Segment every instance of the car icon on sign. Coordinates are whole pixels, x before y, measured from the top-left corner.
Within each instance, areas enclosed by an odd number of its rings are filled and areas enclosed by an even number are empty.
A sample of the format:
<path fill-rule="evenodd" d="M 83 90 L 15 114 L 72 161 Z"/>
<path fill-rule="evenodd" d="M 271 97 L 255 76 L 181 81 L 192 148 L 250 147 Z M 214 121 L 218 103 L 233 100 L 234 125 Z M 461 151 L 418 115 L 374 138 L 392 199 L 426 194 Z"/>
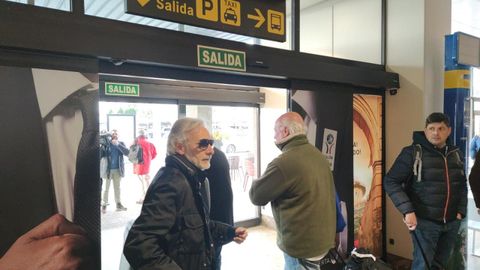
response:
<path fill-rule="evenodd" d="M 224 17 L 225 21 L 233 21 L 235 24 L 237 21 L 237 16 L 235 12 L 232 8 L 227 8 L 224 14 Z"/>

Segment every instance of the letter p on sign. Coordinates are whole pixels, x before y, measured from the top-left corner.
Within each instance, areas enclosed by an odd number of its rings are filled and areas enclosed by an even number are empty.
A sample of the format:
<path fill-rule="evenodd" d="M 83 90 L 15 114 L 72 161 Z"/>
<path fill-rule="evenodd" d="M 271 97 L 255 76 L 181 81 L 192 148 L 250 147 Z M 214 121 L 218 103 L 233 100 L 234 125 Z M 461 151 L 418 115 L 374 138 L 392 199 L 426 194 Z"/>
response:
<path fill-rule="evenodd" d="M 218 13 L 219 7 L 218 0 L 196 0 L 196 17 L 200 19 L 212 21 L 218 21 Z"/>

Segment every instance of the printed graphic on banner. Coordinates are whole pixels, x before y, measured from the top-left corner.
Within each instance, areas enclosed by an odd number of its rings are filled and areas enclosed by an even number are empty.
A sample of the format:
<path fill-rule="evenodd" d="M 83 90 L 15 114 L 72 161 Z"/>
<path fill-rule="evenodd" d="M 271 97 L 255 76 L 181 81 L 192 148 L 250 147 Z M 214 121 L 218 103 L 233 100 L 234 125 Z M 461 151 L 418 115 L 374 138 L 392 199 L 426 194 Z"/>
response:
<path fill-rule="evenodd" d="M 368 249 L 377 256 L 382 255 L 382 180 L 382 124 L 382 97 L 373 95 L 353 95 L 353 105 L 354 109 L 353 114 L 353 176 L 354 212 L 354 241 L 357 245 Z"/>
<path fill-rule="evenodd" d="M 325 128 L 324 131 L 323 143 L 322 147 L 322 151 L 330 165 L 330 169 L 333 171 L 334 170 L 335 152 L 336 145 L 337 141 L 337 132 L 338 131 Z"/>
<path fill-rule="evenodd" d="M 7 143 L 3 145 L 0 154 L 0 160 L 4 165 L 1 170 L 2 184 L 0 191 L 0 205 L 5 208 L 0 215 L 0 257 L 11 246 L 13 242 L 26 232 L 39 225 L 44 229 L 30 230 L 45 234 L 44 241 L 60 246 L 61 242 L 55 242 L 56 234 L 46 233 L 54 223 L 61 222 L 58 218 L 48 219 L 57 213 L 82 226 L 91 242 L 86 251 L 75 240 L 72 244 L 78 247 L 78 253 L 73 256 L 74 261 L 81 254 L 100 254 L 100 218 L 96 210 L 100 204 L 100 182 L 98 160 L 99 147 L 98 142 L 98 74 L 24 67 L 12 67 L 0 66 L 0 88 L 2 115 L 2 123 L 8 127 L 8 132 L 0 132 L 0 140 Z M 24 259 L 32 261 L 30 266 L 52 258 L 41 256 L 47 248 L 31 235 L 32 240 L 30 252 L 35 255 Z M 91 269 L 100 269 L 100 258 L 88 257 L 94 260 Z M 18 256 L 22 257 L 28 254 L 17 248 Z M 57 267 L 65 268 L 60 262 Z M 63 246 L 68 253 L 69 247 Z"/>
<path fill-rule="evenodd" d="M 273 1 L 235 0 L 126 0 L 126 13 L 149 17 L 207 28 L 236 33 L 243 35 L 284 42 L 286 40 L 285 29 L 286 0 Z"/>

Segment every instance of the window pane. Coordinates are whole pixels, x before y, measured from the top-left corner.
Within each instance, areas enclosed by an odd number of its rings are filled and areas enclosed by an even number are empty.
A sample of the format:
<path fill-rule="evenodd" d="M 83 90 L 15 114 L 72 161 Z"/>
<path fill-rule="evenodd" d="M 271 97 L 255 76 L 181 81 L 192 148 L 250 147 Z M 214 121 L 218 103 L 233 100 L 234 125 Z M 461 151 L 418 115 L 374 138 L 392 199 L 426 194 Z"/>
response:
<path fill-rule="evenodd" d="M 381 64 L 382 10 L 382 0 L 355 0 L 337 1 L 309 0 L 307 1 L 301 1 L 300 22 L 300 50 L 303 52 L 372 63 Z"/>
<path fill-rule="evenodd" d="M 258 218 L 257 209 L 251 202 L 248 193 L 252 180 L 257 178 L 258 164 L 258 148 L 257 144 L 258 138 L 258 108 L 248 107 L 212 106 L 186 105 L 186 116 L 202 119 L 206 124 L 216 142 L 215 146 L 221 149 L 226 155 L 229 161 L 232 190 L 234 195 L 234 221 L 237 222 Z"/>
<path fill-rule="evenodd" d="M 6 1 L 19 3 L 24 4 L 34 5 L 39 7 L 43 7 L 60 10 L 67 11 L 71 11 L 71 4 L 70 0 L 58 0 L 54 1 L 48 0 L 6 0 Z"/>

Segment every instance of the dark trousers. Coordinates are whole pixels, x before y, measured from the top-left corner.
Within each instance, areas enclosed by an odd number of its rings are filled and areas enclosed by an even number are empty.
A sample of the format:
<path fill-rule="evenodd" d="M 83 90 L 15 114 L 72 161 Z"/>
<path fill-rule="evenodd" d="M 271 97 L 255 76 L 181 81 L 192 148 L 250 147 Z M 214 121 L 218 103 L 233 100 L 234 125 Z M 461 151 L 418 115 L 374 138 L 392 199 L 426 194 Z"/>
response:
<path fill-rule="evenodd" d="M 454 247 L 461 221 L 459 220 L 455 220 L 444 224 L 423 219 L 417 217 L 417 226 L 414 233 L 417 234 L 418 242 L 412 234 L 412 240 L 414 245 L 412 270 L 422 270 L 426 269 L 424 259 L 420 249 L 419 242 L 432 269 L 444 269 L 446 266 Z"/>
<path fill-rule="evenodd" d="M 222 246 L 220 246 L 215 248 L 215 256 L 214 260 L 215 270 L 221 270 L 221 254 Z"/>

